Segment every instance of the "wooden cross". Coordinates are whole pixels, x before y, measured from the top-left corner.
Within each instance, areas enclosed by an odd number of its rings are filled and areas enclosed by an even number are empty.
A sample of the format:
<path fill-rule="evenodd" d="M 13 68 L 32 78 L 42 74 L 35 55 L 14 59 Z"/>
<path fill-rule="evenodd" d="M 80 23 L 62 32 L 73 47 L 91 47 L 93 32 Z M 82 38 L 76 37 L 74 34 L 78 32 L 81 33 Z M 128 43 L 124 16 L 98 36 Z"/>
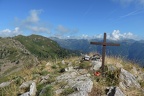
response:
<path fill-rule="evenodd" d="M 99 45 L 103 45 L 102 52 L 102 75 L 104 75 L 104 68 L 105 56 L 106 50 L 106 46 L 120 46 L 120 44 L 108 43 L 106 41 L 106 33 L 104 33 L 104 37 L 103 42 L 90 42 L 90 44 Z"/>

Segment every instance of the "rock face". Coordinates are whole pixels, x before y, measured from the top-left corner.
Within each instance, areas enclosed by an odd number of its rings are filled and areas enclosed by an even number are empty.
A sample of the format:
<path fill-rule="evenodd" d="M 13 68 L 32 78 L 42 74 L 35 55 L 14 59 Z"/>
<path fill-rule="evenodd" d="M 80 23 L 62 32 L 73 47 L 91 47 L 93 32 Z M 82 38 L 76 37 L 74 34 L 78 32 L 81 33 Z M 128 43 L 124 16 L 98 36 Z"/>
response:
<path fill-rule="evenodd" d="M 121 80 L 120 85 L 123 89 L 125 89 L 129 87 L 131 87 L 140 88 L 141 86 L 140 85 L 134 76 L 135 75 L 133 75 L 127 71 L 122 68 L 121 67 L 120 80 Z"/>
<path fill-rule="evenodd" d="M 92 92 L 91 91 L 93 87 L 93 83 L 90 77 L 90 74 L 87 74 L 81 75 L 77 72 L 68 72 L 70 73 L 65 73 L 60 76 L 57 77 L 57 81 L 59 82 L 63 81 L 68 83 L 67 84 L 68 87 L 76 89 L 78 92 L 72 94 L 69 96 L 88 96 L 88 92 Z"/>

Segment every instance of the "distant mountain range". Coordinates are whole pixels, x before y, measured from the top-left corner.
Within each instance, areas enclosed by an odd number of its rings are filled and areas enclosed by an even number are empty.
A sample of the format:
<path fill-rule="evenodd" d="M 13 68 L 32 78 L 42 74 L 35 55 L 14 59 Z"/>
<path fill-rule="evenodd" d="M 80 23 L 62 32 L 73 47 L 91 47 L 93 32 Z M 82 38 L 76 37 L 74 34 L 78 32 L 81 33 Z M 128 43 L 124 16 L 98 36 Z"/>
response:
<path fill-rule="evenodd" d="M 107 40 L 107 42 L 118 43 L 121 45 L 119 47 L 109 46 L 106 47 L 106 54 L 108 55 L 115 56 L 119 56 L 128 60 L 129 60 L 133 61 L 137 63 L 141 66 L 144 66 L 144 42 L 143 40 L 139 41 L 135 41 L 135 40 L 130 39 L 128 40 L 123 40 L 117 41 Z M 50 38 L 53 40 L 57 42 L 61 47 L 72 50 L 78 50 L 83 53 L 96 52 L 101 53 L 102 51 L 102 46 L 96 45 L 91 45 L 90 43 L 91 41 L 98 42 L 103 42 L 102 40 L 98 39 L 93 39 L 89 40 L 85 39 L 64 39 L 54 38 Z"/>

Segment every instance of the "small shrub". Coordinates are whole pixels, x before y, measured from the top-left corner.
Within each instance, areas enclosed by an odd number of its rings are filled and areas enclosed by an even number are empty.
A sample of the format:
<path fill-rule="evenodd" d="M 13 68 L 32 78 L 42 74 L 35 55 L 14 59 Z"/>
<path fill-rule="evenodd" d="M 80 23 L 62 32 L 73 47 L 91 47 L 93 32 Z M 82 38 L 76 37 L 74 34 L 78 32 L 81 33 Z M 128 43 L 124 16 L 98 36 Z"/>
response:
<path fill-rule="evenodd" d="M 55 77 L 54 76 L 50 76 L 50 78 L 49 78 L 47 83 L 49 84 L 55 81 Z"/>
<path fill-rule="evenodd" d="M 42 71 L 41 70 L 40 75 L 47 75 L 49 72 L 45 70 L 46 71 Z"/>
<path fill-rule="evenodd" d="M 120 71 L 118 70 L 114 70 L 116 71 L 107 71 L 105 74 L 106 84 L 109 86 L 114 86 L 118 84 L 119 84 L 119 75 Z"/>
<path fill-rule="evenodd" d="M 144 80 L 140 81 L 140 84 L 143 89 L 144 87 L 144 81 L 142 81 Z"/>
<path fill-rule="evenodd" d="M 57 69 L 56 65 L 52 65 L 51 68 L 53 69 Z"/>
<path fill-rule="evenodd" d="M 84 61 L 80 63 L 79 66 L 80 69 L 87 69 L 91 67 L 91 66 L 90 62 Z"/>

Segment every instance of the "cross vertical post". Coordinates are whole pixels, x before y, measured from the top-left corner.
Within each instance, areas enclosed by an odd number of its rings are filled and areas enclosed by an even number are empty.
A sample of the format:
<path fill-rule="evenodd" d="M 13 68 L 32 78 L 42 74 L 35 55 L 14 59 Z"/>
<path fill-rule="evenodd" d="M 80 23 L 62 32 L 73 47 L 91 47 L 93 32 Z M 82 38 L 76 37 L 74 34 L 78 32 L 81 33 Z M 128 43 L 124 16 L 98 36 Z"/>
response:
<path fill-rule="evenodd" d="M 103 48 L 102 49 L 102 76 L 104 73 L 103 74 L 104 71 L 104 67 L 105 59 L 106 47 L 106 33 L 104 33 Z"/>
<path fill-rule="evenodd" d="M 104 33 L 104 35 L 103 42 L 90 42 L 90 44 L 99 45 L 103 45 L 102 50 L 102 74 L 104 77 L 104 68 L 105 58 L 106 50 L 106 46 L 120 46 L 120 44 L 108 43 L 106 41 L 106 33 Z"/>

